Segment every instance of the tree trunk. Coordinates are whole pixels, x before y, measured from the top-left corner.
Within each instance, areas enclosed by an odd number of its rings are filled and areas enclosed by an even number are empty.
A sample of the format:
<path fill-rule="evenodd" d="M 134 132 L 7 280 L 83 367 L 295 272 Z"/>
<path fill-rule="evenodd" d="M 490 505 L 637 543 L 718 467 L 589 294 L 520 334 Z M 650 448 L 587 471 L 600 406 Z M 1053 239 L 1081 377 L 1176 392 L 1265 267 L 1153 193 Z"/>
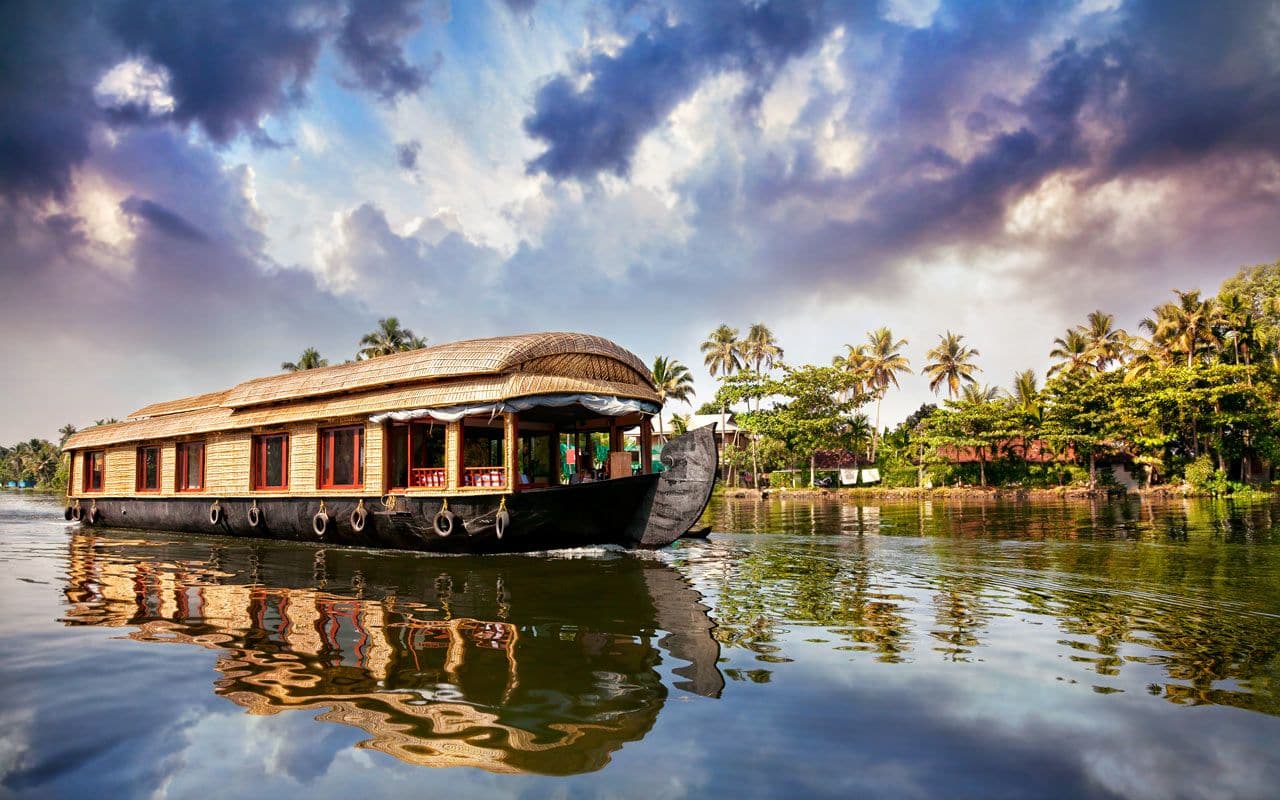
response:
<path fill-rule="evenodd" d="M 984 487 L 986 486 L 985 475 L 986 453 L 985 447 L 980 447 L 978 448 L 980 459 L 980 486 Z"/>
<path fill-rule="evenodd" d="M 816 453 L 811 455 L 810 460 L 810 488 L 814 488 L 816 485 Z"/>
<path fill-rule="evenodd" d="M 1089 489 L 1092 490 L 1096 487 L 1096 453 L 1091 449 L 1089 456 Z"/>
<path fill-rule="evenodd" d="M 880 426 L 880 419 L 881 405 L 883 397 L 883 392 L 877 397 L 876 416 L 875 428 L 873 430 L 871 457 L 872 464 L 876 462 L 878 455 L 878 441 Z"/>

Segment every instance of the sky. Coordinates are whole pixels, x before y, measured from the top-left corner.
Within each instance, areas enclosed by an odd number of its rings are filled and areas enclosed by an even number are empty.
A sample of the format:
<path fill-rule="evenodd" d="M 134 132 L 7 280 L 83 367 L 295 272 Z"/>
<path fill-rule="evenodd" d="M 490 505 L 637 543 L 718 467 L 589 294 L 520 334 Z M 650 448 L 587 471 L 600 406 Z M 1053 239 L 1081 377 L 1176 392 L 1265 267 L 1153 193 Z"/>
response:
<path fill-rule="evenodd" d="M 877 326 L 890 325 L 917 369 L 884 399 L 883 422 L 891 425 L 934 396 L 917 368 L 943 331 L 955 331 L 980 352 L 981 381 L 1006 387 L 1016 369 L 1048 367 L 1052 340 L 1099 307 L 1130 329 L 1175 287 L 1211 290 L 1242 266 L 1280 259 L 1280 3 L 1093 0 L 1051 2 L 679 0 L 448 2 L 441 0 L 227 0 L 197 4 L 151 0 L 9 1 L 0 6 L 0 371 L 0 442 L 55 436 L 59 425 L 123 416 L 147 403 L 218 389 L 274 371 L 312 345 L 334 363 L 353 357 L 360 336 L 389 314 L 432 342 L 542 330 L 575 330 L 607 336 L 643 357 L 672 356 L 692 367 L 699 399 L 715 393 L 697 346 L 716 325 L 769 324 L 791 363 L 825 363 Z"/>

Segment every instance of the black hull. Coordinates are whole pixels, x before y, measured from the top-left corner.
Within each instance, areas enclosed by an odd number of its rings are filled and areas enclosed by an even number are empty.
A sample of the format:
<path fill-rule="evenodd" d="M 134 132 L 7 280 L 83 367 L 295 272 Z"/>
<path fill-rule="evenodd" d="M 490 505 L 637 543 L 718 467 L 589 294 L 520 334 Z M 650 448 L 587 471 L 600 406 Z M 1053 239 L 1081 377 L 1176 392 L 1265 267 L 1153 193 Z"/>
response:
<path fill-rule="evenodd" d="M 663 449 L 664 473 L 526 491 L 513 494 L 467 494 L 447 498 L 448 508 L 458 519 L 449 536 L 437 535 L 432 522 L 443 509 L 446 498 L 396 495 L 394 508 L 386 508 L 380 496 L 330 496 L 260 498 L 246 497 L 96 497 L 79 499 L 84 524 L 102 527 L 169 531 L 450 553 L 518 552 L 609 544 L 658 548 L 677 540 L 695 524 L 709 500 L 718 466 L 712 427 L 701 429 L 671 442 Z M 313 520 L 322 505 L 329 518 L 323 536 L 316 535 Z M 495 520 L 504 501 L 511 522 L 499 537 Z M 354 530 L 351 516 L 362 500 L 366 512 L 363 530 Z M 256 505 L 260 517 L 258 525 L 250 525 L 250 509 Z M 210 511 L 216 499 L 218 520 L 212 523 Z M 96 508 L 92 524 L 87 509 Z"/>

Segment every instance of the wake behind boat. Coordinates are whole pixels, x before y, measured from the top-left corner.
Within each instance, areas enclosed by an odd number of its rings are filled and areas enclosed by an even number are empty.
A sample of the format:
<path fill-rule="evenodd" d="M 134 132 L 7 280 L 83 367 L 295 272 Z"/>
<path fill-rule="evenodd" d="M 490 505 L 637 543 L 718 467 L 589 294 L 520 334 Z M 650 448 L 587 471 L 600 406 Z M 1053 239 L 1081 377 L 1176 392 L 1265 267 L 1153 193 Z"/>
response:
<path fill-rule="evenodd" d="M 224 391 L 146 406 L 120 422 L 79 431 L 65 445 L 71 456 L 67 517 L 85 524 L 451 552 L 521 551 L 611 543 L 648 548 L 668 545 L 694 526 L 709 500 L 719 466 L 713 426 L 696 430 L 665 444 L 655 465 L 650 419 L 662 409 L 650 372 L 638 357 L 604 338 L 577 333 L 543 333 L 455 342 L 343 365 L 254 379 Z"/>

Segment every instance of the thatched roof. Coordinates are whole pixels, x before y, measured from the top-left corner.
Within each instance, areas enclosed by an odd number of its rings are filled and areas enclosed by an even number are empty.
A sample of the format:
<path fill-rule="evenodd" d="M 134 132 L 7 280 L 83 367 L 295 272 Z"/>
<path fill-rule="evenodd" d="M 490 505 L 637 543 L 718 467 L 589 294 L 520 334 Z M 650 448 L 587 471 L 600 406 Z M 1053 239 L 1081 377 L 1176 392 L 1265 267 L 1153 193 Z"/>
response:
<path fill-rule="evenodd" d="M 544 333 L 456 342 L 343 365 L 253 379 L 225 391 L 149 405 L 133 413 L 123 422 L 86 429 L 69 438 L 66 450 L 200 433 L 248 428 L 321 418 L 371 414 L 385 411 L 499 401 L 525 396 L 567 392 L 592 393 L 659 402 L 649 371 L 636 355 L 601 337 L 571 333 Z"/>

